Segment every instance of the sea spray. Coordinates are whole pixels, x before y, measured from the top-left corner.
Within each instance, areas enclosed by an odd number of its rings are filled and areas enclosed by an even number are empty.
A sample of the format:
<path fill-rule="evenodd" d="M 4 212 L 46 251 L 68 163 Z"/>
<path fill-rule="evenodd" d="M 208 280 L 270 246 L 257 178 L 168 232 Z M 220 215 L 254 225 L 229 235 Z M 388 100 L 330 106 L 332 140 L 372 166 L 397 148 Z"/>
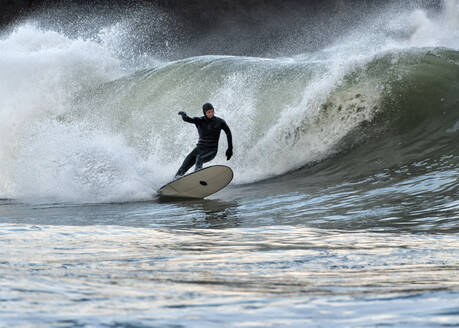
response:
<path fill-rule="evenodd" d="M 61 121 L 64 114 L 72 110 L 74 97 L 101 84 L 120 77 L 123 72 L 118 59 L 112 55 L 106 47 L 94 41 L 70 38 L 53 31 L 46 31 L 29 24 L 19 27 L 4 39 L 0 40 L 0 75 L 3 82 L 0 86 L 0 192 L 2 197 L 25 198 L 44 198 L 57 200 L 80 199 L 80 195 L 84 195 L 83 199 L 87 199 L 90 194 L 80 183 L 71 183 L 78 180 L 78 174 L 74 174 L 78 170 L 83 171 L 85 167 L 75 167 L 76 171 L 62 163 L 72 162 L 76 154 L 97 144 L 97 138 L 76 121 L 71 124 Z M 91 189 L 101 194 L 100 185 L 95 179 L 90 179 L 97 173 L 88 167 L 89 174 L 84 178 L 99 187 Z M 99 147 L 106 150 L 110 147 Z"/>
<path fill-rule="evenodd" d="M 260 58 L 217 56 L 204 56 L 163 63 L 152 60 L 148 69 L 139 70 L 135 60 L 124 62 L 119 57 L 123 43 L 119 38 L 129 37 L 117 28 L 102 28 L 98 37 L 92 40 L 70 37 L 58 32 L 41 29 L 29 24 L 18 26 L 14 32 L 0 39 L 2 49 L 0 97 L 1 132 L 0 151 L 0 197 L 40 201 L 85 202 L 126 201 L 151 198 L 157 188 L 171 177 L 195 142 L 195 128 L 178 119 L 177 111 L 184 110 L 191 116 L 201 115 L 200 106 L 207 100 L 216 106 L 216 115 L 224 118 L 233 130 L 235 157 L 228 163 L 224 158 L 225 138 L 220 141 L 220 152 L 214 163 L 230 164 L 235 171 L 235 183 L 246 183 L 274 177 L 325 159 L 343 150 L 342 143 L 357 144 L 372 136 L 373 129 L 353 140 L 348 138 L 365 126 L 393 125 L 393 117 L 382 123 L 374 119 L 393 112 L 404 112 L 404 99 L 410 99 L 403 86 L 418 77 L 421 67 L 426 67 L 449 87 L 431 90 L 430 98 L 449 99 L 441 104 L 444 111 L 451 112 L 455 85 L 450 82 L 450 75 L 437 75 L 445 67 L 454 76 L 457 65 L 457 2 L 447 1 L 443 11 L 436 16 L 419 9 L 396 14 L 383 12 L 364 26 L 355 27 L 355 32 L 342 36 L 325 49 L 288 58 Z M 439 54 L 437 63 L 428 59 L 435 53 Z M 420 64 L 413 69 L 412 61 L 420 57 Z M 453 124 L 443 129 L 451 131 L 455 122 L 452 116 Z M 432 77 L 428 75 L 420 78 L 427 82 Z M 438 47 L 448 47 L 450 52 Z"/>

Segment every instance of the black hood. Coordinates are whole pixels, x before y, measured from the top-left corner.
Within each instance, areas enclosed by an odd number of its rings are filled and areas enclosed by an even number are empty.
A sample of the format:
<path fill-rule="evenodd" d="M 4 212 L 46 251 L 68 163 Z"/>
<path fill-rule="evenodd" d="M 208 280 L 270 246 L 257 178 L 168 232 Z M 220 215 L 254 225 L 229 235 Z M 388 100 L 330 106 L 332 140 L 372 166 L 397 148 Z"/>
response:
<path fill-rule="evenodd" d="M 211 110 L 209 109 L 214 109 L 213 105 L 210 103 L 206 103 L 204 104 L 203 104 L 202 108 L 204 116 L 205 116 L 206 111 Z"/>

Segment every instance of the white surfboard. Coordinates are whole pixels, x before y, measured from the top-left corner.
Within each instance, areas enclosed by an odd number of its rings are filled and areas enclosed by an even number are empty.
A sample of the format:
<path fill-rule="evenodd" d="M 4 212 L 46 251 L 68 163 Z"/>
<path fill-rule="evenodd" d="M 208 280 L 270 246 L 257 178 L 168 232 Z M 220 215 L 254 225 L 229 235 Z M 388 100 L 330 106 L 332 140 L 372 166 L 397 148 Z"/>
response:
<path fill-rule="evenodd" d="M 222 165 L 214 165 L 186 175 L 161 187 L 158 192 L 161 197 L 192 198 L 197 199 L 201 199 L 217 192 L 229 184 L 233 178 L 233 171 L 229 167 Z"/>

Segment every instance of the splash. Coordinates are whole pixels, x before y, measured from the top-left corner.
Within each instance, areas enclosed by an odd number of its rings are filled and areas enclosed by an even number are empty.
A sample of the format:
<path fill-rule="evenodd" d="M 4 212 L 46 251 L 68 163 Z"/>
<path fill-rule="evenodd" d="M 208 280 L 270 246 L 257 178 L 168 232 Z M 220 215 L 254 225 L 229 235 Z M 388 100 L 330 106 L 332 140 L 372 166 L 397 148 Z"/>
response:
<path fill-rule="evenodd" d="M 74 105 L 74 97 L 107 82 L 117 79 L 125 73 L 121 63 L 113 54 L 110 47 L 103 43 L 78 38 L 74 39 L 53 31 L 43 30 L 29 24 L 17 28 L 13 33 L 0 40 L 0 82 L 0 138 L 0 194 L 4 197 L 24 199 L 44 198 L 52 201 L 105 199 L 104 186 L 110 186 L 116 178 L 114 171 L 119 167 L 120 175 L 117 187 L 123 184 L 125 173 L 133 159 L 121 164 L 123 154 L 128 154 L 130 150 L 122 146 L 122 137 L 98 133 L 77 122 L 70 124 L 62 121 L 62 116 L 71 111 Z M 111 160 L 118 159 L 118 164 Z M 105 172 L 98 175 L 105 168 Z"/>
<path fill-rule="evenodd" d="M 195 128 L 180 121 L 175 112 L 183 109 L 193 116 L 200 115 L 200 105 L 208 100 L 215 105 L 217 115 L 224 118 L 233 130 L 235 155 L 229 163 L 235 171 L 235 183 L 253 182 L 277 176 L 327 158 L 341 150 L 342 142 L 354 132 L 375 123 L 375 118 L 387 110 L 396 92 L 402 99 L 406 89 L 398 87 L 418 76 L 423 67 L 434 67 L 432 74 L 446 78 L 436 84 L 439 88 L 432 96 L 446 99 L 444 84 L 450 84 L 447 71 L 454 72 L 457 66 L 459 8 L 456 1 L 445 1 L 443 12 L 434 15 L 419 9 L 399 13 L 383 12 L 349 34 L 341 37 L 324 49 L 294 57 L 273 59 L 219 56 L 203 56 L 162 63 L 152 58 L 125 58 L 123 38 L 129 38 L 119 25 L 104 29 L 93 39 L 78 38 L 26 24 L 0 39 L 0 178 L 0 197 L 34 201 L 86 202 L 125 201 L 151 198 L 157 188 L 174 174 L 181 161 L 194 145 Z M 227 163 L 223 156 L 226 141 L 223 137 L 215 163 Z M 431 56 L 441 59 L 432 64 Z M 444 130 L 455 129 L 453 124 Z"/>

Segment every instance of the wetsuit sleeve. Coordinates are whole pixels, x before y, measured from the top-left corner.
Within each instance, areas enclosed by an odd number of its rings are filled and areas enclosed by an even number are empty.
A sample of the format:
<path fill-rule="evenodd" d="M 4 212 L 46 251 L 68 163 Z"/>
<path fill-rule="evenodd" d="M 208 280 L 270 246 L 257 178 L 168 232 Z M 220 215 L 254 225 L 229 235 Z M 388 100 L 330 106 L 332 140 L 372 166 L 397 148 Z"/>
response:
<path fill-rule="evenodd" d="M 183 121 L 187 121 L 186 122 L 195 124 L 197 123 L 198 117 L 194 117 L 192 118 L 185 114 L 183 115 L 182 116 Z"/>
<path fill-rule="evenodd" d="M 228 148 L 231 149 L 233 148 L 232 140 L 232 136 L 230 128 L 228 126 L 225 121 L 223 121 L 222 128 L 225 132 L 227 137 Z"/>

